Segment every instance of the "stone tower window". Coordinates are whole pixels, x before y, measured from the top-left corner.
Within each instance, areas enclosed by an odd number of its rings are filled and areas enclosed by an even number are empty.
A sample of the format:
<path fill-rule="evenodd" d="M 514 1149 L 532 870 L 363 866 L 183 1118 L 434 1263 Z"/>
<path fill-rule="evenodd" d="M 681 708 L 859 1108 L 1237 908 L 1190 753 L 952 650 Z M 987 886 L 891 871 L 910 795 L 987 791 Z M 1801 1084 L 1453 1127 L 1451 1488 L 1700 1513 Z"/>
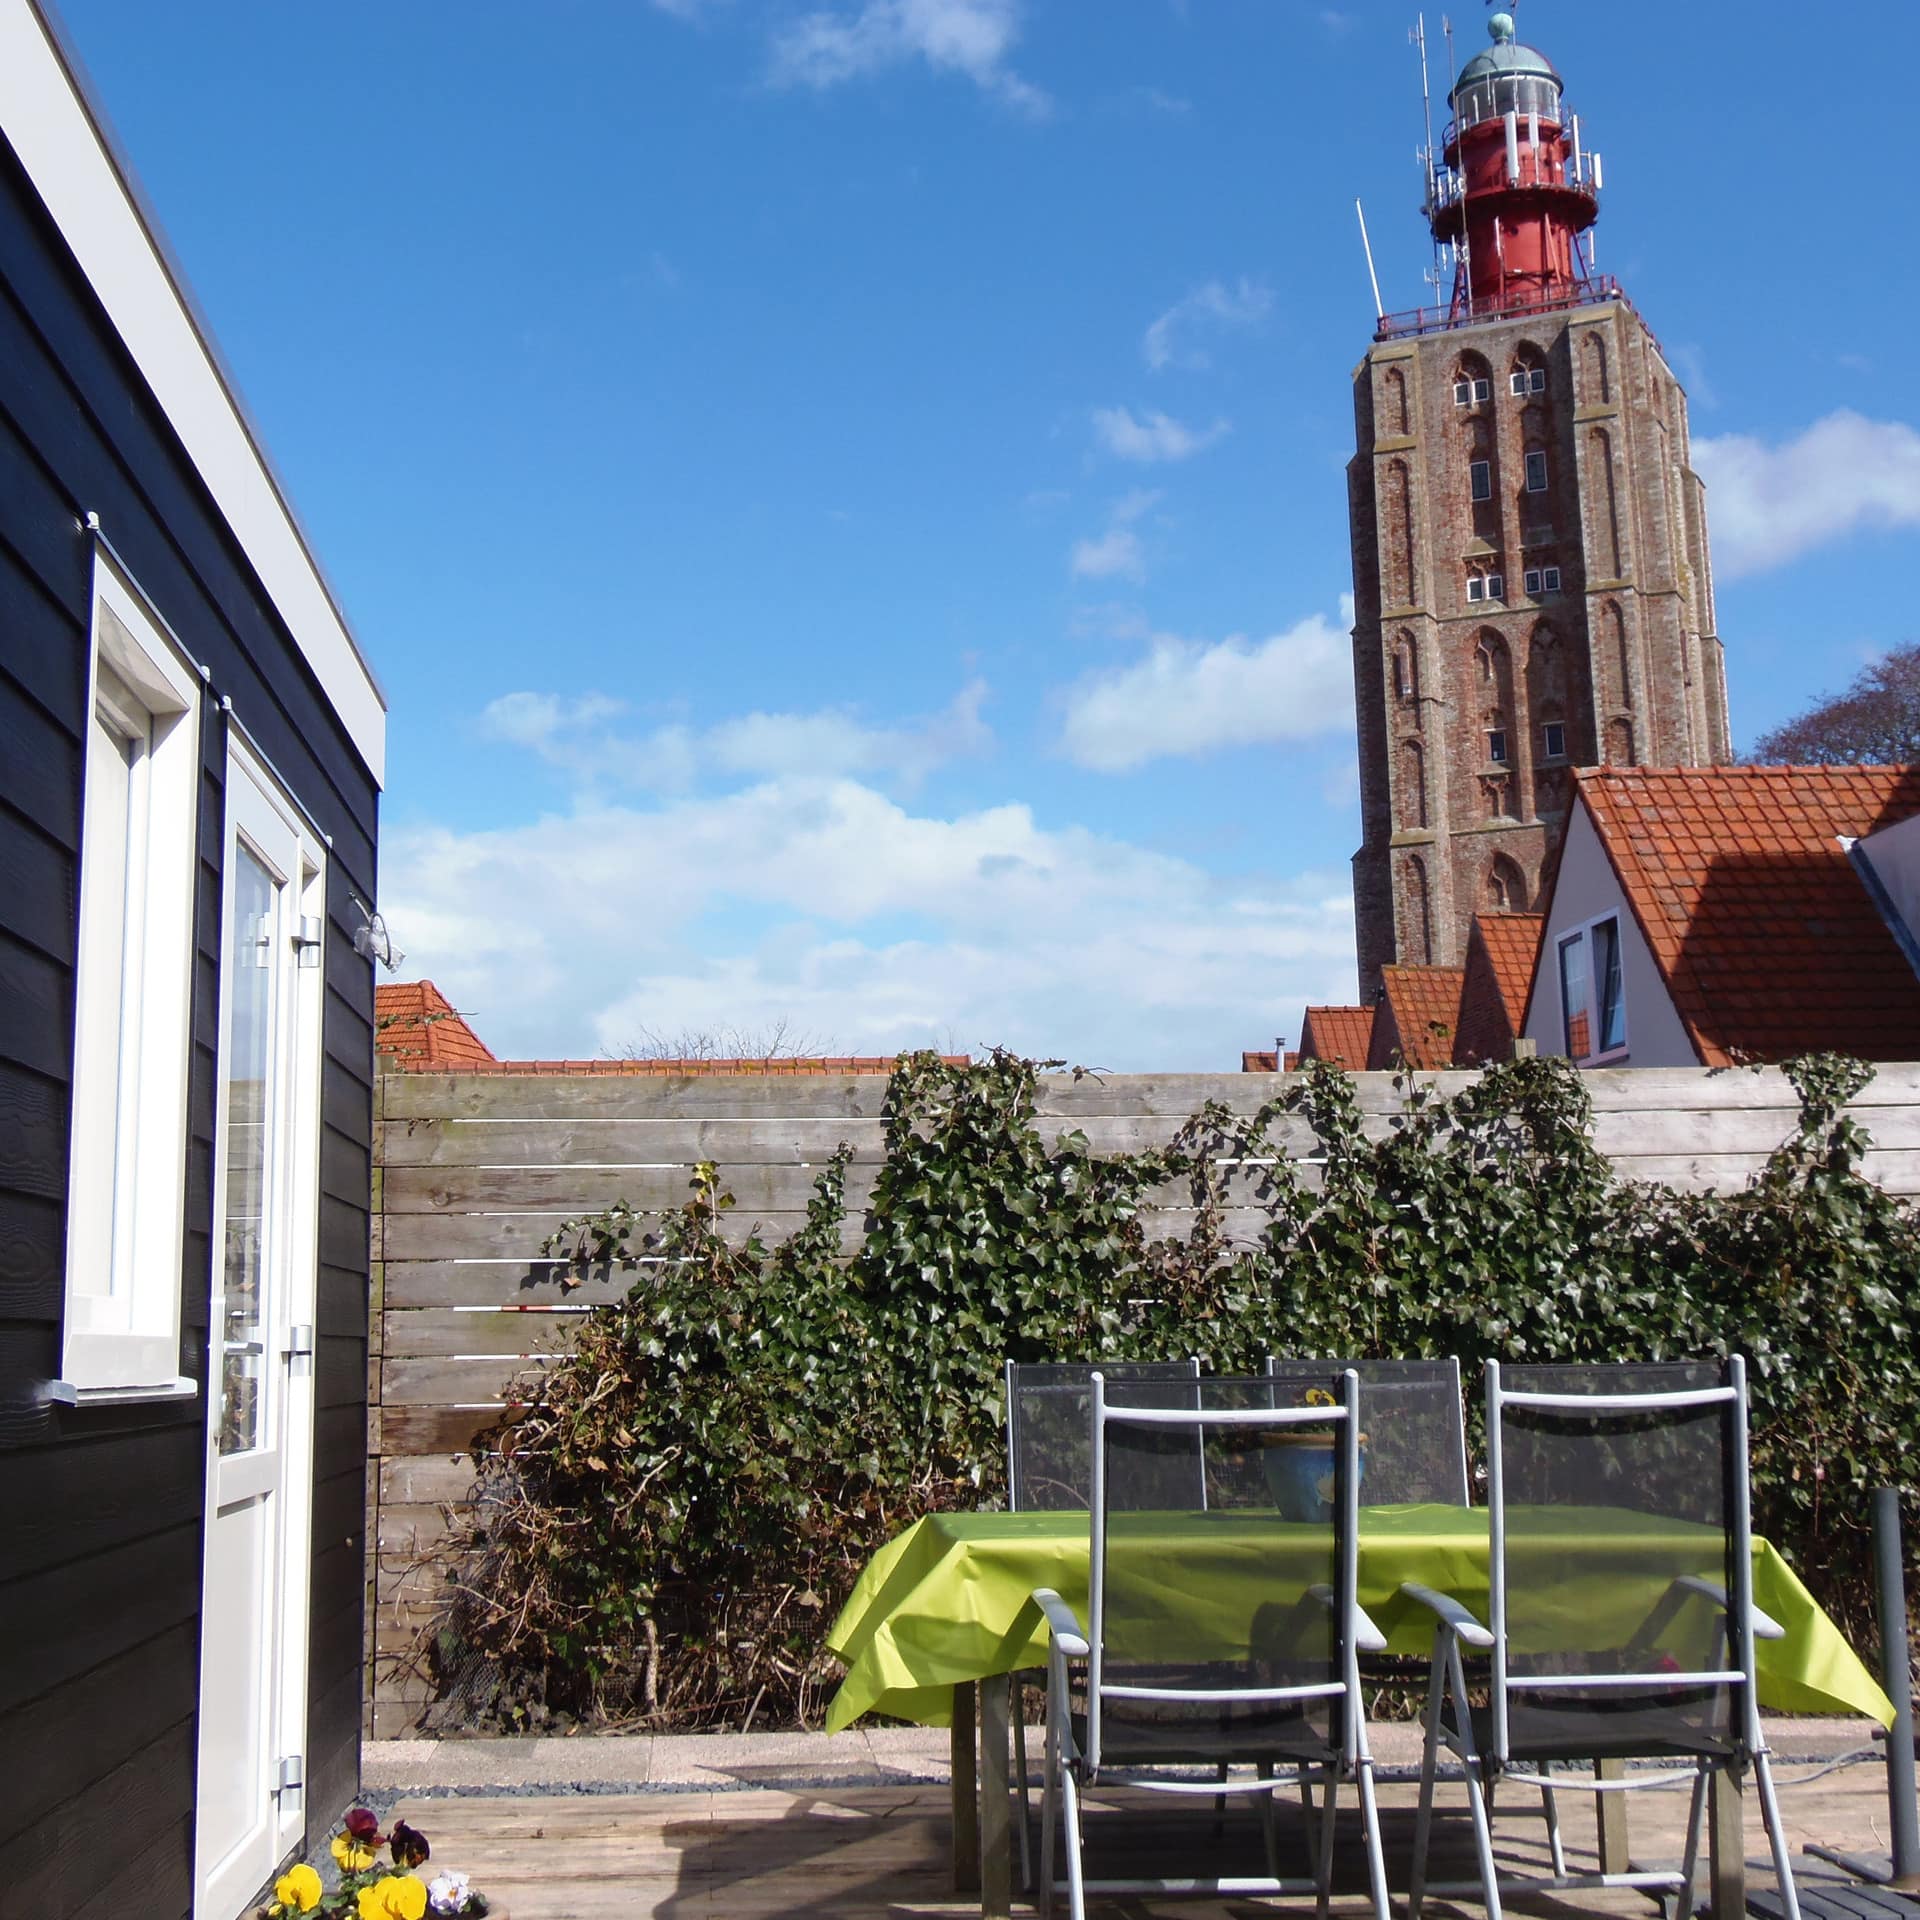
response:
<path fill-rule="evenodd" d="M 1425 830 L 1429 825 L 1424 750 L 1420 741 L 1410 739 L 1402 742 L 1401 783 L 1401 825 L 1407 830 Z"/>
<path fill-rule="evenodd" d="M 1544 493 L 1548 488 L 1548 461 L 1545 449 L 1529 448 L 1525 454 L 1525 486 L 1528 493 Z"/>
<path fill-rule="evenodd" d="M 1403 705 L 1417 707 L 1419 700 L 1419 660 L 1417 644 L 1411 635 L 1402 633 L 1396 644 L 1393 659 L 1393 680 L 1395 697 Z"/>
<path fill-rule="evenodd" d="M 1509 855 L 1495 855 L 1488 869 L 1484 890 L 1486 906 L 1495 911 L 1525 911 L 1527 903 L 1526 880 L 1518 864 Z"/>

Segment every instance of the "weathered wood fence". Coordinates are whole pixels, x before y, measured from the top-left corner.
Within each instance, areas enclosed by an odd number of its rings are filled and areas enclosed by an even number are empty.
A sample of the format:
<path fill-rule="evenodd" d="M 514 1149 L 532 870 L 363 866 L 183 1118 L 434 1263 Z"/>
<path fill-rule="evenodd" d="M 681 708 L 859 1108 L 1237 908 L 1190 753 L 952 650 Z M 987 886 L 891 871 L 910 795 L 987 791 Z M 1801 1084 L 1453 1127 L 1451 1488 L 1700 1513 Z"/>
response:
<path fill-rule="evenodd" d="M 566 1341 L 574 1318 L 625 1280 L 588 1284 L 563 1301 L 538 1248 L 560 1221 L 623 1199 L 642 1209 L 682 1203 L 693 1163 L 715 1161 L 738 1202 L 728 1228 L 776 1239 L 800 1224 L 817 1170 L 843 1141 L 853 1150 L 847 1189 L 851 1243 L 882 1151 L 883 1076 L 541 1076 L 386 1072 L 377 1091 L 369 1499 L 370 1730 L 377 1738 L 407 1733 L 428 1691 L 404 1667 L 432 1603 L 432 1586 L 415 1562 L 443 1533 L 472 1481 L 465 1449 L 499 1414 L 502 1391 L 513 1374 Z M 1737 1190 L 1792 1130 L 1798 1107 L 1778 1071 L 1627 1070 L 1592 1073 L 1596 1142 L 1626 1176 L 1696 1189 Z M 1098 1152 L 1161 1146 L 1209 1100 L 1248 1114 L 1283 1090 L 1283 1077 L 1239 1074 L 1051 1078 L 1043 1084 L 1039 1126 L 1047 1138 L 1078 1127 Z M 1867 1169 L 1893 1192 L 1920 1193 L 1920 1066 L 1883 1066 L 1854 1109 L 1876 1141 Z M 1356 1081 L 1369 1128 L 1384 1130 L 1401 1102 L 1390 1074 L 1361 1074 Z M 1314 1145 L 1303 1123 L 1282 1122 L 1275 1139 L 1286 1152 L 1307 1160 Z M 1157 1216 L 1167 1233 L 1183 1231 L 1188 1214 L 1172 1193 Z M 1227 1216 L 1229 1229 L 1255 1239 L 1265 1216 L 1253 1210 Z M 1432 1075 L 1443 1090 L 1465 1084 L 1468 1074 Z"/>

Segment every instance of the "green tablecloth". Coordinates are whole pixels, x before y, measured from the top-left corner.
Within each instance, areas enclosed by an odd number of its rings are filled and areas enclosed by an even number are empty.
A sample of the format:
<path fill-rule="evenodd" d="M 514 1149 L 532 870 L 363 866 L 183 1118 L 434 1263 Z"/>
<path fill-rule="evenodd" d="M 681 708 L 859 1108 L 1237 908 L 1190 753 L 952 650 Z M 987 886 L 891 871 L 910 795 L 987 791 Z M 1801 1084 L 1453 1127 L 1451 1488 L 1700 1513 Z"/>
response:
<path fill-rule="evenodd" d="M 979 1512 L 929 1516 L 882 1547 L 863 1572 L 826 1642 L 849 1670 L 828 1711 L 828 1729 L 835 1732 L 870 1710 L 932 1726 L 950 1722 L 954 1684 L 1044 1665 L 1044 1638 L 1029 1596 L 1036 1587 L 1054 1587 L 1085 1618 L 1090 1535 L 1084 1514 Z M 1432 1615 L 1398 1595 L 1403 1582 L 1419 1582 L 1451 1595 L 1485 1619 L 1488 1600 L 1489 1541 L 1486 1510 L 1420 1505 L 1362 1509 L 1360 1534 L 1360 1601 L 1398 1654 L 1425 1656 L 1431 1643 Z M 1785 1638 L 1757 1643 L 1761 1702 L 1777 1711 L 1858 1714 L 1889 1724 L 1893 1713 L 1884 1693 L 1781 1556 L 1765 1541 L 1754 1542 L 1755 1603 L 1786 1629 Z M 1553 1536 L 1528 1535 L 1528 1551 L 1548 1554 L 1563 1570 L 1566 1592 L 1605 1609 L 1607 1561 L 1645 1549 L 1654 1559 L 1672 1555 L 1675 1532 L 1617 1510 L 1595 1509 Z M 1174 1579 L 1184 1557 L 1217 1550 L 1230 1529 L 1263 1528 L 1244 1514 L 1164 1516 L 1162 1547 Z M 1515 1571 L 1518 1540 L 1510 1527 L 1509 1564 Z M 1305 1535 L 1276 1520 L 1265 1527 Z"/>

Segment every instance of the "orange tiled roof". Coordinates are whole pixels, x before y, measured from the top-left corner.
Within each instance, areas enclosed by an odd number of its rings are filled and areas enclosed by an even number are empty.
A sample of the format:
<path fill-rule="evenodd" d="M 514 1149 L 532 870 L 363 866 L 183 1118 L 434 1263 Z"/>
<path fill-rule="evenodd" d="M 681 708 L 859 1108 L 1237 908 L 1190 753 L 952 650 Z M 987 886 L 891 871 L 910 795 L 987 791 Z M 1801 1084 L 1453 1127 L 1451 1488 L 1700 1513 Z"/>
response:
<path fill-rule="evenodd" d="M 1271 1073 L 1280 1071 L 1280 1056 L 1274 1051 L 1243 1051 L 1241 1072 L 1246 1073 Z"/>
<path fill-rule="evenodd" d="M 1303 1062 L 1315 1058 L 1326 1060 L 1353 1072 L 1367 1067 L 1374 1025 L 1374 1008 L 1351 1006 L 1308 1006 L 1304 1016 L 1298 1059 Z"/>
<path fill-rule="evenodd" d="M 1453 1060 L 1454 1065 L 1480 1065 L 1510 1058 L 1513 1040 L 1522 1031 L 1543 915 L 1488 911 L 1475 915 L 1470 927 Z"/>
<path fill-rule="evenodd" d="M 505 1075 L 738 1076 L 742 1075 L 789 1076 L 892 1073 L 897 1056 L 840 1056 L 755 1058 L 498 1060 L 430 980 L 376 985 L 376 1049 L 389 1069 L 428 1072 L 480 1072 Z M 967 1065 L 970 1055 L 942 1056 L 950 1065 Z"/>
<path fill-rule="evenodd" d="M 1381 1068 L 1397 1065 L 1396 1057 L 1415 1069 L 1438 1069 L 1451 1066 L 1465 976 L 1465 968 L 1388 965 L 1382 969 L 1383 996 L 1374 1024 L 1369 1065 Z"/>
<path fill-rule="evenodd" d="M 441 1071 L 495 1067 L 495 1057 L 430 980 L 376 985 L 376 1050 L 388 1064 L 408 1070 Z"/>
<path fill-rule="evenodd" d="M 1577 771 L 1574 779 L 1703 1065 L 1781 1058 L 1809 1049 L 1834 1049 L 1870 1059 L 1920 1059 L 1920 984 L 1837 841 L 1862 836 L 1920 811 L 1920 767 L 1721 767 L 1677 770 L 1627 768 Z"/>

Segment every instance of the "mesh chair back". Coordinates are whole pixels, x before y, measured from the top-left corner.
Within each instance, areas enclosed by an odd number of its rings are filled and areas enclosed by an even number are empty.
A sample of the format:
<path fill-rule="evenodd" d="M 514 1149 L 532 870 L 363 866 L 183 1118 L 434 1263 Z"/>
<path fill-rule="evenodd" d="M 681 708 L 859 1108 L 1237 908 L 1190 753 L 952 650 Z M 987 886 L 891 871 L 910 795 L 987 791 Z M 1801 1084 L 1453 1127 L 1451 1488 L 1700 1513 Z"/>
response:
<path fill-rule="evenodd" d="M 1011 1510 L 1089 1510 L 1092 1484 L 1092 1363 L 1023 1363 L 1006 1361 L 1008 1505 Z M 1101 1363 L 1107 1381 L 1144 1392 L 1143 1406 L 1193 1406 L 1199 1360 L 1177 1362 Z M 1162 1483 L 1141 1485 L 1136 1496 L 1150 1506 L 1183 1508 L 1201 1504 L 1199 1455 L 1190 1440 L 1182 1447 L 1170 1441 Z"/>
<path fill-rule="evenodd" d="M 1359 1497 L 1363 1506 L 1422 1503 L 1468 1506 L 1471 1501 L 1458 1359 L 1313 1360 L 1269 1357 L 1266 1372 L 1277 1383 L 1280 1404 L 1295 1404 L 1311 1386 L 1324 1385 L 1328 1374 L 1352 1369 L 1360 1379 L 1367 1411 Z"/>
<path fill-rule="evenodd" d="M 1744 1370 L 1738 1358 L 1721 1364 L 1489 1366 L 1487 1391 L 1494 1656 L 1493 1728 L 1497 1758 L 1724 1755 L 1747 1736 L 1753 1698 Z"/>
<path fill-rule="evenodd" d="M 1336 1405 L 1275 1409 L 1272 1381 L 1217 1379 L 1193 1382 L 1194 1404 L 1185 1409 L 1146 1406 L 1141 1382 L 1094 1382 L 1095 1469 L 1090 1604 L 1092 1649 L 1086 1750 L 1090 1763 L 1197 1762 L 1339 1755 L 1353 1728 L 1358 1673 L 1354 1650 L 1359 1383 L 1350 1375 L 1323 1377 Z M 1156 1483 L 1170 1438 L 1201 1461 L 1206 1508 L 1152 1510 L 1137 1500 L 1140 1488 Z M 1289 1519 L 1303 1478 L 1318 1498 L 1311 1517 Z"/>

